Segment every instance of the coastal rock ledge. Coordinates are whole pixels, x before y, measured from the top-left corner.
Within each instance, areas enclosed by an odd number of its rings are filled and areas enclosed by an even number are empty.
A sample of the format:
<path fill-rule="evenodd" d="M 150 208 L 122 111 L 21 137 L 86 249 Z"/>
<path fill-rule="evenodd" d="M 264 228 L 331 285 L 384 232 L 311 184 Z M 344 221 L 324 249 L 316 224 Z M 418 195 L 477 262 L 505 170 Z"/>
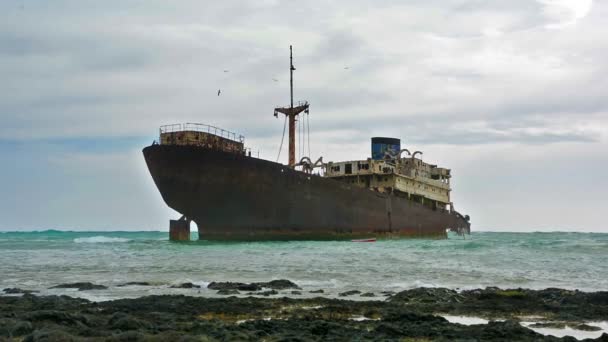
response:
<path fill-rule="evenodd" d="M 91 302 L 84 299 L 61 296 L 39 296 L 24 293 L 22 297 L 0 296 L 0 341 L 82 341 L 176 341 L 258 341 L 262 339 L 270 341 L 321 341 L 332 340 L 387 341 L 410 340 L 422 341 L 439 340 L 496 341 L 576 341 L 567 337 L 563 339 L 542 335 L 520 324 L 520 316 L 542 317 L 547 322 L 561 322 L 570 327 L 579 327 L 583 330 L 594 330 L 592 322 L 604 320 L 608 317 L 608 292 L 589 293 L 556 289 L 535 290 L 517 289 L 504 290 L 493 288 L 458 292 L 446 289 L 420 288 L 399 292 L 389 300 L 367 301 L 356 301 L 318 297 L 297 299 L 272 297 L 262 298 L 249 297 L 245 298 L 232 297 L 210 298 L 175 295 L 151 296 L 102 302 Z M 466 325 L 451 323 L 440 315 L 458 315 L 484 317 L 490 321 L 486 324 Z M 597 332 L 597 341 L 608 341 L 608 334 Z"/>
<path fill-rule="evenodd" d="M 61 284 L 54 286 L 53 286 L 48 289 L 59 289 L 74 288 L 80 290 L 78 291 L 93 290 L 97 290 L 108 289 L 108 287 L 103 285 L 99 285 L 93 284 L 89 282 L 78 282 L 74 283 L 69 283 Z"/>
<path fill-rule="evenodd" d="M 283 279 L 278 280 L 274 280 L 267 282 L 242 283 L 238 282 L 212 282 L 206 287 L 214 290 L 227 290 L 250 291 L 259 291 L 263 288 L 274 290 L 296 289 L 296 290 L 301 288 L 297 285 L 289 280 Z"/>

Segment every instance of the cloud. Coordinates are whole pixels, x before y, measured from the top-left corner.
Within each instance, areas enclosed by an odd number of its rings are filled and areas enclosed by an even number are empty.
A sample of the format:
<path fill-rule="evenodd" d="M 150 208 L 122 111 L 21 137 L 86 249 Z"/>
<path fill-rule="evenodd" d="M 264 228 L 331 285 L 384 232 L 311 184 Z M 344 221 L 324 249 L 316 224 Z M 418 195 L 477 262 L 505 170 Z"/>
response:
<path fill-rule="evenodd" d="M 553 22 L 546 25 L 547 28 L 554 29 L 563 28 L 575 24 L 579 20 L 584 18 L 590 11 L 593 4 L 593 0 L 536 0 L 543 5 L 543 13 Z"/>
<path fill-rule="evenodd" d="M 288 93 L 287 46 L 293 42 L 296 53 L 296 97 L 310 100 L 314 109 L 330 119 L 316 126 L 331 125 L 332 118 L 352 118 L 366 127 L 365 116 L 373 111 L 376 121 L 389 120 L 398 112 L 406 118 L 412 115 L 447 117 L 459 112 L 458 121 L 498 120 L 506 113 L 513 117 L 532 114 L 563 112 L 596 112 L 606 108 L 600 84 L 589 88 L 589 92 L 574 94 L 582 87 L 600 82 L 594 75 L 606 69 L 601 48 L 563 36 L 564 45 L 544 43 L 552 33 L 538 28 L 551 8 L 564 7 L 564 3 L 545 1 L 535 6 L 525 2 L 499 3 L 450 1 L 445 6 L 435 2 L 402 3 L 387 1 L 376 7 L 360 0 L 346 5 L 321 3 L 300 9 L 302 15 L 310 18 L 308 25 L 293 25 L 281 18 L 295 8 L 282 2 L 253 3 L 248 1 L 206 5 L 188 2 L 165 13 L 157 2 L 135 13 L 135 3 L 128 4 L 120 20 L 113 15 L 114 2 L 92 9 L 65 0 L 52 9 L 30 5 L 21 19 L 9 16 L 0 30 L 2 70 L 7 77 L 8 91 L 0 99 L 0 111 L 7 116 L 1 136 L 22 139 L 60 137 L 143 135 L 169 120 L 202 121 L 228 125 L 235 130 L 245 131 L 243 105 L 271 111 L 272 107 L 286 102 Z M 578 7 L 571 9 L 579 18 L 584 11 Z M 197 10 L 202 14 L 200 20 L 191 14 Z M 224 96 L 217 98 L 216 91 L 221 88 Z M 39 24 L 27 26 L 27 18 Z M 590 33 L 598 38 L 605 32 Z"/>

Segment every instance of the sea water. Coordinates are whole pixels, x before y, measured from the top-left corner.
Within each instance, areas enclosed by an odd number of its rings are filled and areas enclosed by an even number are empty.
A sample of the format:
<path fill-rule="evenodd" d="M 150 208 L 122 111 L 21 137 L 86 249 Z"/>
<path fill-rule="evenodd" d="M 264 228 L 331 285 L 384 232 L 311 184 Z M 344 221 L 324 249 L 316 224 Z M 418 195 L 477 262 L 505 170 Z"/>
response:
<path fill-rule="evenodd" d="M 212 281 L 256 282 L 277 279 L 289 279 L 302 287 L 302 295 L 294 295 L 285 290 L 281 295 L 300 297 L 313 296 L 309 291 L 323 289 L 325 296 L 337 296 L 341 292 L 355 289 L 364 292 L 399 291 L 421 286 L 460 289 L 483 288 L 489 286 L 538 289 L 554 287 L 587 291 L 608 290 L 608 233 L 517 233 L 475 232 L 465 238 L 454 236 L 444 240 L 380 240 L 369 244 L 344 241 L 244 242 L 219 242 L 197 241 L 178 243 L 168 241 L 168 232 L 69 232 L 49 230 L 37 232 L 0 232 L 0 288 L 16 287 L 38 291 L 42 294 L 66 294 L 94 300 L 106 300 L 156 294 L 182 294 L 206 296 L 219 296 L 205 286 Z M 88 282 L 108 286 L 108 290 L 80 291 L 73 289 L 48 289 L 54 285 L 70 282 Z M 201 289 L 177 289 L 170 286 L 186 282 L 200 285 Z M 133 281 L 150 282 L 151 286 L 116 286 Z"/>

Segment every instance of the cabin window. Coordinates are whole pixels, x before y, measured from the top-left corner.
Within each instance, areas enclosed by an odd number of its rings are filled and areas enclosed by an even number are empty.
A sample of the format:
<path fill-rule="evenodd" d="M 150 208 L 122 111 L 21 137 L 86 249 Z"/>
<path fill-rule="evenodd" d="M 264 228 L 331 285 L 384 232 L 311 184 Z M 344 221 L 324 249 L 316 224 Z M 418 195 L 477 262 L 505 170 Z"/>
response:
<path fill-rule="evenodd" d="M 345 174 L 352 174 L 352 164 L 350 163 L 346 164 L 345 165 Z"/>
<path fill-rule="evenodd" d="M 331 169 L 332 172 L 340 172 L 340 165 L 336 166 L 332 166 Z"/>

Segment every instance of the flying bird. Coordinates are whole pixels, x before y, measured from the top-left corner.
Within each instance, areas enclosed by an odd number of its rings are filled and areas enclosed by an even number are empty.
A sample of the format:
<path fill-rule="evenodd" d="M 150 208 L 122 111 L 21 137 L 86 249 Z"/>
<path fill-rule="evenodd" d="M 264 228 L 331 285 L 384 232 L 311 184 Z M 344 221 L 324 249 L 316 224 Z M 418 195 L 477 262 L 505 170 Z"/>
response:
<path fill-rule="evenodd" d="M 346 70 L 350 69 L 351 68 L 347 66 L 343 68 L 345 69 Z"/>
<path fill-rule="evenodd" d="M 220 96 L 221 92 L 221 89 L 218 89 L 217 96 Z"/>
<path fill-rule="evenodd" d="M 229 72 L 229 70 L 223 70 L 224 74 L 225 73 Z"/>
<path fill-rule="evenodd" d="M 278 82 L 278 79 L 275 78 L 271 79 L 275 82 Z"/>

